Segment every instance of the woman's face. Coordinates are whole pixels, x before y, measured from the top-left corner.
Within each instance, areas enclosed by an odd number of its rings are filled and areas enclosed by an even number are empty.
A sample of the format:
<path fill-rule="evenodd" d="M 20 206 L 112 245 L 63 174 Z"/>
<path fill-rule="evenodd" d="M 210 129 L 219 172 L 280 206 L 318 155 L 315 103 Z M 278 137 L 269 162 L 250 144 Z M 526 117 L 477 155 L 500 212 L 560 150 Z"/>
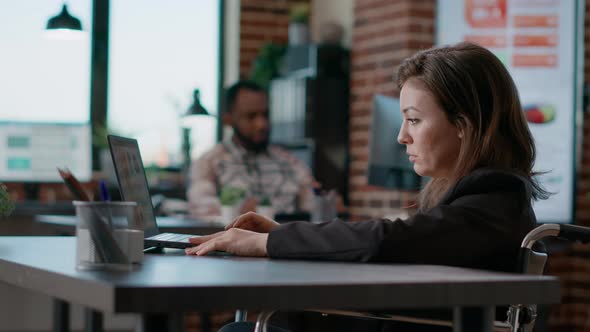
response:
<path fill-rule="evenodd" d="M 398 142 L 405 145 L 410 160 L 414 165 L 415 172 L 420 175 L 436 178 L 446 178 L 452 174 L 460 150 L 462 133 L 456 126 L 449 122 L 446 115 L 435 99 L 422 82 L 414 78 L 410 78 L 406 81 L 401 90 L 400 95 L 401 110 L 404 120 L 398 136 Z"/>

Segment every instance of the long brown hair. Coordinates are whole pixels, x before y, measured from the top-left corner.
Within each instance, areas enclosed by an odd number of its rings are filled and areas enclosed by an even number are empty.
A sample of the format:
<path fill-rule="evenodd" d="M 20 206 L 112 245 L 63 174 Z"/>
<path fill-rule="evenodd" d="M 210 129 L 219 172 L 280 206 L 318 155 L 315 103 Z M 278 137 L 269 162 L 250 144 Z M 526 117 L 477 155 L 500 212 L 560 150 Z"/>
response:
<path fill-rule="evenodd" d="M 477 168 L 488 167 L 513 170 L 530 179 L 533 190 L 533 199 L 545 198 L 549 195 L 534 179 L 533 167 L 535 158 L 535 145 L 523 112 L 516 87 L 508 71 L 497 57 L 487 49 L 471 43 L 461 43 L 454 45 L 428 49 L 420 52 L 404 60 L 397 72 L 397 84 L 400 89 L 409 78 L 415 78 L 422 82 L 433 95 L 446 114 L 448 120 L 462 130 L 463 136 L 459 154 L 452 177 L 447 179 L 433 178 L 420 192 L 420 209 L 428 209 L 437 204 L 450 187 L 461 178 Z"/>

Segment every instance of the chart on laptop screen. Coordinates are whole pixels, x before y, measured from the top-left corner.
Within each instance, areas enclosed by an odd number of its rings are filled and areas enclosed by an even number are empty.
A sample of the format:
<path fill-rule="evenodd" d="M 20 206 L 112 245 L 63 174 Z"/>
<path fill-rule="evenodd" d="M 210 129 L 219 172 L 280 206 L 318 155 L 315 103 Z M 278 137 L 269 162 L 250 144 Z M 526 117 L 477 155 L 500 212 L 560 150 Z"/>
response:
<path fill-rule="evenodd" d="M 137 144 L 133 141 L 123 143 L 118 141 L 111 147 L 114 160 L 117 166 L 118 177 L 121 193 L 126 201 L 135 201 L 138 205 L 139 220 L 144 224 L 143 226 L 153 227 L 155 225 L 146 225 L 146 223 L 154 223 L 155 219 L 150 199 L 150 195 L 146 181 L 143 165 Z"/>

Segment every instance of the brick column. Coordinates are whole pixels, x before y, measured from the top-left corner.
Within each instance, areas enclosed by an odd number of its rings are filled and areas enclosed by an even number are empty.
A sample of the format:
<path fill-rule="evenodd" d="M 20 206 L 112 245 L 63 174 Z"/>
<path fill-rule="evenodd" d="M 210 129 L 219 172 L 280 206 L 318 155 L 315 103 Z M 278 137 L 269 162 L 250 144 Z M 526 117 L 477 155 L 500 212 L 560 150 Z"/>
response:
<path fill-rule="evenodd" d="M 351 73 L 350 150 L 351 156 L 350 187 L 351 209 L 353 214 L 360 217 L 381 216 L 398 213 L 401 207 L 411 205 L 416 193 L 409 192 L 387 191 L 367 185 L 368 153 L 368 144 L 373 95 L 377 93 L 396 97 L 399 93 L 393 81 L 393 76 L 397 67 L 403 59 L 422 49 L 431 47 L 434 43 L 434 29 L 436 0 L 417 1 L 413 0 L 355 0 L 354 21 L 351 55 Z M 383 139 L 396 139 L 394 136 Z"/>
<path fill-rule="evenodd" d="M 552 307 L 548 326 L 548 331 L 590 331 L 590 245 L 575 244 L 563 252 L 551 255 L 548 262 L 547 274 L 559 276 L 562 283 L 562 299 L 561 304 Z M 584 226 L 590 226 L 590 113 L 585 112 L 583 116 L 583 124 L 581 138 L 581 162 L 577 169 L 576 180 L 577 187 L 576 198 L 576 224 Z M 585 9 L 584 48 L 584 80 L 586 86 L 590 83 L 590 1 L 586 0 Z"/>
<path fill-rule="evenodd" d="M 271 42 L 286 44 L 288 40 L 289 10 L 295 4 L 305 2 L 309 2 L 309 0 L 241 0 L 240 5 L 240 77 L 247 77 L 250 71 L 253 61 L 258 53 L 259 49 L 266 43 Z"/>

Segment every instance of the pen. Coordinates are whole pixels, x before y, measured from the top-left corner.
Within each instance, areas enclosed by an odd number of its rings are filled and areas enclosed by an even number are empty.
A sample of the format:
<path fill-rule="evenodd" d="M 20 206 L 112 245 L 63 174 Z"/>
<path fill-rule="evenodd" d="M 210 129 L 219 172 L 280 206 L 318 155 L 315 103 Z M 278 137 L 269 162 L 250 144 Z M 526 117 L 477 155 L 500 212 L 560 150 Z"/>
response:
<path fill-rule="evenodd" d="M 100 180 L 99 185 L 99 189 L 101 201 L 111 201 L 111 200 L 106 184 L 104 180 Z"/>
<path fill-rule="evenodd" d="M 59 173 L 67 187 L 74 197 L 76 199 L 82 201 L 90 201 L 90 199 L 86 192 L 83 189 L 80 183 L 68 169 L 63 169 L 57 168 Z"/>

